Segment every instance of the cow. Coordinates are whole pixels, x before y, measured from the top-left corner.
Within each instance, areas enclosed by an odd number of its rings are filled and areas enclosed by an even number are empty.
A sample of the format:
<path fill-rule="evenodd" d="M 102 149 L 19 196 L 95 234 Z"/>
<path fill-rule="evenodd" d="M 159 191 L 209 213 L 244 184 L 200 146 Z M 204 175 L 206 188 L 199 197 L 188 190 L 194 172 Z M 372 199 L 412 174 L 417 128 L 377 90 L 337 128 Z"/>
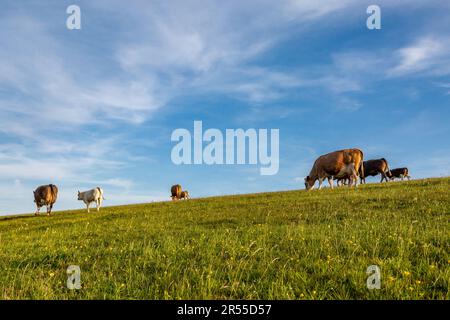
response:
<path fill-rule="evenodd" d="M 78 191 L 78 200 L 82 200 L 86 205 L 88 214 L 90 211 L 90 204 L 95 201 L 96 207 L 98 212 L 102 204 L 103 199 L 104 201 L 103 191 L 100 187 L 96 187 L 96 188 L 86 191 L 82 192 Z"/>
<path fill-rule="evenodd" d="M 366 183 L 365 179 L 369 176 L 375 176 L 379 174 L 381 174 L 381 179 L 380 184 L 384 179 L 387 183 L 388 181 L 388 175 L 390 171 L 388 163 L 386 159 L 382 158 L 380 159 L 370 160 L 364 161 L 362 166 L 360 167 L 364 169 L 364 173 L 359 172 L 360 178 L 360 180 L 361 184 Z"/>
<path fill-rule="evenodd" d="M 171 195 L 172 201 L 178 200 L 180 199 L 182 190 L 181 185 L 177 184 L 178 185 L 173 185 L 171 188 Z"/>
<path fill-rule="evenodd" d="M 57 198 L 58 190 L 57 186 L 53 185 L 54 184 L 51 184 L 47 185 L 39 186 L 34 192 L 33 190 L 34 200 L 35 204 L 36 202 L 37 210 L 35 214 L 35 215 L 39 215 L 40 208 L 45 205 L 47 210 L 47 215 L 51 216 L 51 211 L 55 202 L 56 202 Z"/>
<path fill-rule="evenodd" d="M 333 179 L 338 179 L 348 177 L 350 178 L 349 186 L 357 185 L 358 172 L 361 172 L 360 168 L 363 161 L 363 152 L 355 148 L 351 149 L 346 149 L 337 151 L 323 155 L 317 158 L 309 174 L 305 179 L 305 186 L 308 191 L 313 188 L 317 179 L 319 182 L 319 189 L 321 189 L 323 180 L 327 178 L 331 188 L 333 188 Z M 364 169 L 361 170 L 364 174 Z"/>
<path fill-rule="evenodd" d="M 185 191 L 181 191 L 180 195 L 180 199 L 190 199 L 189 193 L 186 189 Z"/>
<path fill-rule="evenodd" d="M 404 167 L 405 168 L 398 168 L 390 170 L 390 172 L 388 175 L 388 177 L 392 180 L 394 180 L 396 178 L 401 178 L 402 182 L 406 177 L 409 181 L 410 179 L 408 168 Z"/>

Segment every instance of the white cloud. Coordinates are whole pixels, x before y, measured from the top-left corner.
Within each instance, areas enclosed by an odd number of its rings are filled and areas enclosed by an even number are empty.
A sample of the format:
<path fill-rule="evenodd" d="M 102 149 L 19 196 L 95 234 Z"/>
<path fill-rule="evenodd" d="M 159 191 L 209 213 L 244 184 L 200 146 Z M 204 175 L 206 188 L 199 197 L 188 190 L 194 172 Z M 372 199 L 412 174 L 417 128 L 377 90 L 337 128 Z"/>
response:
<path fill-rule="evenodd" d="M 333 13 L 349 7 L 357 2 L 353 0 L 343 1 L 330 0 L 317 3 L 306 1 L 283 0 L 275 2 L 264 1 L 228 2 L 179 1 L 147 4 L 140 8 L 139 20 L 134 25 L 139 31 L 131 37 L 124 37 L 116 52 L 116 59 L 125 71 L 140 77 L 146 74 L 157 75 L 164 84 L 168 96 L 175 96 L 185 93 L 219 92 L 253 103 L 270 102 L 283 96 L 282 90 L 297 88 L 303 85 L 328 86 L 333 92 L 345 92 L 359 90 L 358 84 L 351 80 L 321 74 L 318 80 L 302 76 L 295 72 L 260 68 L 251 64 L 252 59 L 263 54 L 292 35 L 292 29 L 297 33 L 305 32 L 320 18 L 329 15 L 333 20 Z M 115 7 L 115 12 L 121 11 L 123 6 Z"/>
<path fill-rule="evenodd" d="M 393 76 L 402 76 L 415 73 L 424 72 L 428 74 L 443 75 L 450 73 L 450 38 L 444 37 L 433 37 L 429 36 L 418 39 L 412 44 L 396 50 L 395 54 L 398 59 L 398 63 L 388 71 L 388 75 Z"/>
<path fill-rule="evenodd" d="M 99 185 L 107 185 L 122 188 L 129 190 L 131 189 L 133 185 L 133 181 L 128 179 L 113 178 L 105 180 L 95 182 Z"/>
<path fill-rule="evenodd" d="M 27 128 L 28 132 L 20 132 L 23 128 L 14 130 L 18 134 L 31 135 L 38 122 L 51 127 L 55 122 L 73 126 L 78 126 L 93 123 L 101 123 L 110 119 L 119 119 L 126 122 L 140 122 L 152 112 L 159 108 L 162 104 L 155 95 L 153 86 L 155 82 L 148 81 L 144 82 L 128 79 L 117 80 L 108 78 L 89 79 L 89 65 L 80 70 L 64 59 L 67 50 L 62 43 L 50 35 L 43 24 L 30 17 L 17 16 L 4 19 L 0 22 L 0 45 L 3 49 L 0 53 L 0 86 L 11 94 L 1 97 L 0 115 L 9 122 L 17 122 L 16 116 L 20 116 L 20 123 Z M 14 37 L 6 35 L 13 30 Z"/>
<path fill-rule="evenodd" d="M 332 13 L 345 8 L 357 2 L 353 0 L 326 0 L 319 3 L 311 1 L 305 0 L 287 0 L 283 10 L 285 14 L 292 19 L 298 19 L 307 20 L 316 19 L 328 14 Z"/>

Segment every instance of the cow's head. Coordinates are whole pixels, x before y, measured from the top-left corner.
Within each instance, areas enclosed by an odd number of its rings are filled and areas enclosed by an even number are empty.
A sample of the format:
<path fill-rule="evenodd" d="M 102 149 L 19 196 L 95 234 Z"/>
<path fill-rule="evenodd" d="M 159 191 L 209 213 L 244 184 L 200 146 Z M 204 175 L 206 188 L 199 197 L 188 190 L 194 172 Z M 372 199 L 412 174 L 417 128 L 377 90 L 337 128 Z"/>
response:
<path fill-rule="evenodd" d="M 308 190 L 310 190 L 314 188 L 315 180 L 309 176 L 308 175 L 305 179 L 305 188 Z"/>
<path fill-rule="evenodd" d="M 82 200 L 81 192 L 79 190 L 78 193 L 78 200 Z"/>

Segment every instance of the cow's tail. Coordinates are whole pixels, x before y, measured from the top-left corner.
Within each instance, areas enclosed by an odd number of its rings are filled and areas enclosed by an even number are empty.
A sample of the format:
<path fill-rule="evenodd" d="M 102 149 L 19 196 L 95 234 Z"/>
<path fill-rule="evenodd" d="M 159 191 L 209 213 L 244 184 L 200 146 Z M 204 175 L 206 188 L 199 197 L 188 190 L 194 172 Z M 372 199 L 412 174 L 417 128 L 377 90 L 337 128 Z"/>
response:
<path fill-rule="evenodd" d="M 57 194 L 57 189 L 55 185 L 51 184 L 49 184 L 49 185 L 53 198 L 56 198 Z"/>
<path fill-rule="evenodd" d="M 388 177 L 391 177 L 392 176 L 389 165 L 386 159 L 383 158 L 383 159 L 386 164 L 387 169 L 386 172 L 388 173 Z"/>
<path fill-rule="evenodd" d="M 409 173 L 409 169 L 408 168 L 404 168 L 407 170 L 405 170 L 406 172 L 406 176 L 409 181 L 411 177 L 410 177 Z"/>
<path fill-rule="evenodd" d="M 365 176 L 364 169 L 364 155 L 362 151 L 360 149 L 359 151 L 361 155 L 361 157 L 360 170 L 358 170 L 360 174 L 360 177 L 364 177 Z"/>
<path fill-rule="evenodd" d="M 178 199 L 180 199 L 181 195 L 182 189 L 181 185 L 177 185 L 177 187 L 176 194 Z"/>
<path fill-rule="evenodd" d="M 104 200 L 107 200 L 104 198 L 103 191 L 100 187 L 97 187 L 97 188 L 100 193 L 101 198 Z"/>

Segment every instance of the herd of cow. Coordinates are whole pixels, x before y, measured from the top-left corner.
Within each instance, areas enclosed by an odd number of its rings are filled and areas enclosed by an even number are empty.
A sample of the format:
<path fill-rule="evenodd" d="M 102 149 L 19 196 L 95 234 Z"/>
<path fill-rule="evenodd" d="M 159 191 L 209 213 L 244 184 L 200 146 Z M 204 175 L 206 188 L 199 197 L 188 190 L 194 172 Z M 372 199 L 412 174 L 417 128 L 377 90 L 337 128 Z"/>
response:
<path fill-rule="evenodd" d="M 333 152 L 323 155 L 317 158 L 309 174 L 305 179 L 305 186 L 307 190 L 313 189 L 316 181 L 319 181 L 319 189 L 321 189 L 323 181 L 327 179 L 331 188 L 333 188 L 333 181 L 336 180 L 338 186 L 345 184 L 349 186 L 357 186 L 358 176 L 360 179 L 360 183 L 365 183 L 365 179 L 370 176 L 381 175 L 381 182 L 385 181 L 394 180 L 395 178 L 410 179 L 409 173 L 407 168 L 390 169 L 387 160 L 383 158 L 379 159 L 364 161 L 363 152 L 359 149 L 346 149 Z"/>
<path fill-rule="evenodd" d="M 309 174 L 305 179 L 305 186 L 307 190 L 313 189 L 316 181 L 319 181 L 319 189 L 321 189 L 323 182 L 326 178 L 333 189 L 333 181 L 337 179 L 337 185 L 357 186 L 358 176 L 360 179 L 360 183 L 365 183 L 365 179 L 369 176 L 381 175 L 381 182 L 392 180 L 396 178 L 406 179 L 410 179 L 409 173 L 407 168 L 390 169 L 387 160 L 383 158 L 379 159 L 364 161 L 363 151 L 357 149 L 345 149 L 326 154 L 317 158 Z M 52 184 L 37 187 L 34 193 L 34 201 L 37 207 L 36 215 L 39 215 L 40 208 L 45 205 L 47 208 L 47 215 L 50 215 L 54 204 L 57 200 L 58 188 Z M 104 199 L 102 189 L 98 187 L 84 192 L 78 191 L 78 200 L 82 200 L 86 204 L 88 213 L 90 210 L 90 204 L 95 202 L 98 212 Z M 178 184 L 171 187 L 171 197 L 173 201 L 190 198 L 188 191 L 182 189 L 181 185 Z"/>

